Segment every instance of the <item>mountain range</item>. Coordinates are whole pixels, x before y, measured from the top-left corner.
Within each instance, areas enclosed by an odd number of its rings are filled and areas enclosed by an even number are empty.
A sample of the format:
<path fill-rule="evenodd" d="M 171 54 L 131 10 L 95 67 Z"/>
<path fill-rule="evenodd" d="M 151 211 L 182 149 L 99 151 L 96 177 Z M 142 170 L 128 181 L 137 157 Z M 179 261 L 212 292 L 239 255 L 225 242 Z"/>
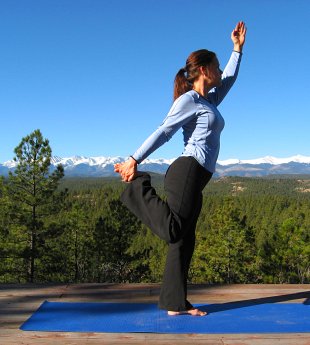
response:
<path fill-rule="evenodd" d="M 215 175 L 216 177 L 227 176 L 263 176 L 279 174 L 310 174 L 310 157 L 299 155 L 286 158 L 277 158 L 269 156 L 261 158 L 249 160 L 230 159 L 222 161 L 218 161 Z M 58 164 L 62 164 L 64 168 L 66 177 L 98 177 L 117 176 L 114 172 L 114 164 L 125 161 L 128 157 L 91 157 L 77 156 L 65 158 L 54 156 L 51 162 L 51 169 L 55 168 Z M 145 159 L 139 166 L 139 170 L 144 171 L 148 171 L 161 174 L 165 173 L 168 167 L 175 159 Z M 11 160 L 0 165 L 0 175 L 7 176 L 9 171 L 13 171 L 17 163 Z"/>

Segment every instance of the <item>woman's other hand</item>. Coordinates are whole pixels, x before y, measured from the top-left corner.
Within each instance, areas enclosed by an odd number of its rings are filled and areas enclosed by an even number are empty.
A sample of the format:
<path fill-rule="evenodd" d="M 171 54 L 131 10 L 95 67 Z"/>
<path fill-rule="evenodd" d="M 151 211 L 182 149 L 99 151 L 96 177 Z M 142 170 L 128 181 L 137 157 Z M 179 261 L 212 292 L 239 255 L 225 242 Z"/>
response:
<path fill-rule="evenodd" d="M 132 181 L 135 177 L 137 172 L 137 163 L 131 156 L 126 162 L 122 163 L 118 163 L 114 165 L 114 171 L 120 174 L 122 179 L 124 182 L 128 182 Z"/>
<path fill-rule="evenodd" d="M 231 38 L 234 45 L 234 50 L 240 52 L 242 52 L 242 49 L 245 42 L 246 32 L 247 30 L 243 21 L 239 21 L 231 34 Z"/>

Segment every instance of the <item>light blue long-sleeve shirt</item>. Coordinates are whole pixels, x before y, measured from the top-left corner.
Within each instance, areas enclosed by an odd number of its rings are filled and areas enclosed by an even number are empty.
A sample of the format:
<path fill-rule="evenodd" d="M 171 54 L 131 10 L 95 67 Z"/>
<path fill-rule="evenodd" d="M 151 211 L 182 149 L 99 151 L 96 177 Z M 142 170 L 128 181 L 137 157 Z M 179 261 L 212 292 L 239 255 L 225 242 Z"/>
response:
<path fill-rule="evenodd" d="M 213 173 L 215 169 L 220 147 L 220 135 L 225 123 L 223 118 L 217 108 L 224 98 L 234 83 L 237 77 L 242 54 L 237 52 L 233 52 L 222 74 L 222 85 L 209 91 L 207 98 L 202 96 L 194 90 L 189 91 L 177 98 L 173 104 L 167 116 L 155 132 L 149 136 L 139 149 L 132 156 L 139 164 L 158 148 L 171 139 L 178 129 L 183 128 L 184 148 L 182 156 L 193 156 L 204 168 Z"/>

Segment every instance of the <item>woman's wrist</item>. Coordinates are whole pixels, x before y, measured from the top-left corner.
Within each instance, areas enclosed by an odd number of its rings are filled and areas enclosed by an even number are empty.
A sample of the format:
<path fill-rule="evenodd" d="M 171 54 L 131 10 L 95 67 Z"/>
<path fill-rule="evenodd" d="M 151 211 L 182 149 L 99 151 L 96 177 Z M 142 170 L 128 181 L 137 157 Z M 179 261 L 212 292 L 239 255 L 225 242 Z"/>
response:
<path fill-rule="evenodd" d="M 233 51 L 237 52 L 242 53 L 242 48 L 244 48 L 240 45 L 234 45 L 233 50 Z"/>
<path fill-rule="evenodd" d="M 129 158 L 132 163 L 136 165 L 138 165 L 138 163 L 136 159 L 132 156 L 129 157 Z"/>

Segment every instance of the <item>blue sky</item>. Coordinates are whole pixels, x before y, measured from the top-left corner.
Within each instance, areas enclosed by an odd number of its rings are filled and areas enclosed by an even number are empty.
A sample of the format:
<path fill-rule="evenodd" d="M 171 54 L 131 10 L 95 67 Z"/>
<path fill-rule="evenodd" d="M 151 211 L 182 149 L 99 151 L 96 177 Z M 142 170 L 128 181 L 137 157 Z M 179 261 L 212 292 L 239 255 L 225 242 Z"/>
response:
<path fill-rule="evenodd" d="M 204 47 L 216 52 L 222 67 L 226 64 L 232 49 L 230 34 L 238 20 L 246 21 L 248 32 L 239 78 L 219 109 L 227 122 L 222 135 L 220 159 L 236 158 L 251 159 L 268 155 L 286 157 L 298 154 L 309 156 L 310 110 L 309 80 L 310 30 L 309 20 L 310 0 L 216 0 L 108 0 L 0 0 L 0 108 L 1 124 L 0 147 L 0 163 L 12 159 L 14 155 L 14 149 L 24 136 L 39 128 L 45 137 L 49 139 L 54 155 L 65 157 L 76 155 L 93 156 L 126 156 L 132 154 L 158 126 L 166 115 L 172 103 L 173 80 L 177 70 L 183 66 L 190 52 Z M 182 136 L 181 131 L 166 144 L 151 156 L 155 158 L 174 158 L 182 152 Z"/>

